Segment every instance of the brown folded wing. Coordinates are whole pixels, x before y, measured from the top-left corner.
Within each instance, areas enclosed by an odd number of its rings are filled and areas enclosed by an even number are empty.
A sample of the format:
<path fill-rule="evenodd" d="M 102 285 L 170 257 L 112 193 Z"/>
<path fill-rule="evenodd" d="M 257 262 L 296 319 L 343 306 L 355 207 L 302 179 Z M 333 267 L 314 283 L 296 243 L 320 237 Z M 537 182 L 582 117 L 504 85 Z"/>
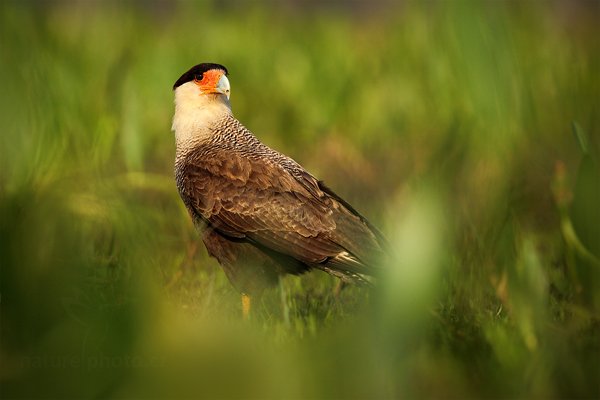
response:
<path fill-rule="evenodd" d="M 380 237 L 362 216 L 346 203 L 290 159 L 286 158 L 284 163 L 271 157 L 257 156 L 246 156 L 241 153 L 214 149 L 205 149 L 200 153 L 189 155 L 183 167 L 180 191 L 187 206 L 202 217 L 211 227 L 227 237 L 243 240 L 292 258 L 312 267 L 339 270 L 345 272 L 373 275 L 377 257 L 382 251 Z"/>

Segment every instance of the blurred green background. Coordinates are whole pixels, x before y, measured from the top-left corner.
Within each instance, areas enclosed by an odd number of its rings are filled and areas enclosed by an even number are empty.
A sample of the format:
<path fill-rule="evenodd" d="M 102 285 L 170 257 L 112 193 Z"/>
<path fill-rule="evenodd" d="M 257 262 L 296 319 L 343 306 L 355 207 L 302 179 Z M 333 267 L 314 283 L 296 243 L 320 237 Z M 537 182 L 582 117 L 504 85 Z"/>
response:
<path fill-rule="evenodd" d="M 4 1 L 0 3 L 0 208 L 1 306 L 0 387 L 2 398 L 442 398 L 507 398 L 600 397 L 600 50 L 599 5 L 598 1 L 490 2 L 458 1 L 402 2 L 275 2 L 245 6 L 237 2 L 99 2 Z M 346 288 L 336 299 L 334 279 L 321 272 L 283 279 L 282 285 L 255 301 L 251 321 L 242 321 L 238 296 L 214 260 L 207 255 L 179 199 L 173 179 L 174 138 L 170 130 L 173 107 L 172 84 L 186 69 L 200 62 L 219 62 L 229 67 L 234 114 L 263 141 L 298 160 L 381 228 L 392 242 L 394 254 L 377 289 Z"/>

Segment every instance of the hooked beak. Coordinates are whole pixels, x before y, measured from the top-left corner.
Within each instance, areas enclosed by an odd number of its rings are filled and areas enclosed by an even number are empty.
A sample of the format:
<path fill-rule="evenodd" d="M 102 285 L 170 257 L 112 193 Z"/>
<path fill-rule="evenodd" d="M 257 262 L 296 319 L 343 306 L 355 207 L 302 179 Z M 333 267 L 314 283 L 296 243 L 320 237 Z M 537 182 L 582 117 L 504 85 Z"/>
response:
<path fill-rule="evenodd" d="M 214 89 L 215 93 L 220 93 L 226 95 L 228 100 L 230 97 L 230 84 L 228 79 L 224 73 L 220 78 L 217 84 Z"/>

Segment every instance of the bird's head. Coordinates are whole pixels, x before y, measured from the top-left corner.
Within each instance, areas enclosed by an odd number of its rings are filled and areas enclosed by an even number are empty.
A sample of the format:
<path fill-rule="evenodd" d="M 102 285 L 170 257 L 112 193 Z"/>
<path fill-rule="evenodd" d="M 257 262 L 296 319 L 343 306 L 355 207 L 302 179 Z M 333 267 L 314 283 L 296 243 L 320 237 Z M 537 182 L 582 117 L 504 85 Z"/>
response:
<path fill-rule="evenodd" d="M 173 90 L 177 92 L 185 92 L 188 96 L 225 95 L 229 100 L 230 94 L 230 85 L 227 76 L 228 72 L 226 68 L 220 64 L 208 63 L 202 63 L 193 67 L 186 72 L 177 80 L 173 86 Z"/>
<path fill-rule="evenodd" d="M 193 67 L 186 72 L 172 85 L 175 93 L 175 111 L 172 128 L 175 132 L 178 145 L 194 141 L 209 134 L 210 130 L 204 129 L 225 115 L 231 114 L 229 99 L 230 93 L 230 85 L 227 77 L 228 71 L 224 66 L 212 63 L 203 63 Z"/>

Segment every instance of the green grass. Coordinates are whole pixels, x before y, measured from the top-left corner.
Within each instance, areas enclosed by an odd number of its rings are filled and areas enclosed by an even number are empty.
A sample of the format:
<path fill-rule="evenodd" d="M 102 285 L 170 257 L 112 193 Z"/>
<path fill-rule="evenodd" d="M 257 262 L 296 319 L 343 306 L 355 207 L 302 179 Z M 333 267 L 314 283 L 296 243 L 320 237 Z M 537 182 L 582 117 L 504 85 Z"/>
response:
<path fill-rule="evenodd" d="M 0 4 L 0 203 L 1 311 L 0 381 L 2 398 L 266 398 L 587 398 L 600 397 L 600 188 L 600 50 L 597 2 L 529 2 L 407 2 L 401 6 L 345 7 L 334 2 L 322 7 L 265 6 L 239 7 L 187 2 L 157 2 L 142 6 L 106 2 Z M 190 66 L 209 60 L 229 67 L 234 114 L 266 143 L 295 158 L 372 220 L 390 238 L 394 253 L 379 286 L 373 291 L 352 287 L 333 297 L 334 279 L 321 272 L 283 279 L 282 286 L 255 300 L 251 321 L 241 321 L 240 299 L 214 260 L 208 257 L 178 197 L 173 178 L 174 138 L 170 130 L 173 82 Z"/>

